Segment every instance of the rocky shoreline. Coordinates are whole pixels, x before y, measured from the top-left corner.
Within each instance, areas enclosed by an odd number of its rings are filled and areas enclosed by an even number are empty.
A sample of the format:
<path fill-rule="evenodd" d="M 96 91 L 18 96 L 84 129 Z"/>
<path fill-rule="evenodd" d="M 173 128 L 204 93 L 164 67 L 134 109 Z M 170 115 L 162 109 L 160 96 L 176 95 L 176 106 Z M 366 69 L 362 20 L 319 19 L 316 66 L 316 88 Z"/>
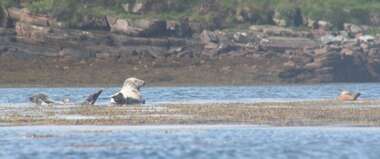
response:
<path fill-rule="evenodd" d="M 343 31 L 332 31 L 330 24 L 324 21 L 314 21 L 310 28 L 296 29 L 277 26 L 268 26 L 252 25 L 244 28 L 232 30 L 227 29 L 217 30 L 211 30 L 191 22 L 185 18 L 177 21 L 150 19 L 126 19 L 108 16 L 101 19 L 89 19 L 83 22 L 83 29 L 77 28 L 68 28 L 55 19 L 46 15 L 36 15 L 23 8 L 8 8 L 1 24 L 0 31 L 0 85 L 30 85 L 34 86 L 43 85 L 53 86 L 78 85 L 112 85 L 117 84 L 127 77 L 136 76 L 154 85 L 207 84 L 243 84 L 266 83 L 366 82 L 375 82 L 380 81 L 380 38 L 366 34 L 369 29 L 365 26 L 360 26 L 346 23 Z M 96 30 L 84 26 L 94 26 Z"/>

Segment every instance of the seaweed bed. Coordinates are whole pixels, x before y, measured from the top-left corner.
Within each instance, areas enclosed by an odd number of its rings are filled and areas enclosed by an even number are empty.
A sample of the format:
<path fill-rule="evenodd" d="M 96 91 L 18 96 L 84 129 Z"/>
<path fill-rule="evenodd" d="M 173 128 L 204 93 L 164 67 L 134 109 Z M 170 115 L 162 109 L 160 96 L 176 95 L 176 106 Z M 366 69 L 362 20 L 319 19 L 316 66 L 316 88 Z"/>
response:
<path fill-rule="evenodd" d="M 251 104 L 243 103 L 199 104 L 168 104 L 118 107 L 116 106 L 88 106 L 66 105 L 36 106 L 0 106 L 0 126 L 7 126 L 32 125 L 182 125 L 205 124 L 213 125 L 216 124 L 228 124 L 232 125 L 241 124 L 247 124 L 277 126 L 362 126 L 369 127 L 380 126 L 380 101 L 374 100 L 364 100 L 353 102 L 342 102 L 334 100 L 320 100 L 318 101 L 290 102 L 275 102 L 253 103 Z"/>

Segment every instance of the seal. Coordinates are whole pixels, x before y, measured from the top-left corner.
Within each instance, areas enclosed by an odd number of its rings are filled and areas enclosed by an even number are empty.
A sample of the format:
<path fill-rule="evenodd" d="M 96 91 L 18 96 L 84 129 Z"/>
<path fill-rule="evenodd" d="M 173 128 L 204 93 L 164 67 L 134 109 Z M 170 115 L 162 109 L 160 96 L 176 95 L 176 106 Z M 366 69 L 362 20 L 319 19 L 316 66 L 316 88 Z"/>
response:
<path fill-rule="evenodd" d="M 360 93 L 356 93 L 344 90 L 345 91 L 340 92 L 342 93 L 337 97 L 338 100 L 343 101 L 356 101 L 359 97 L 361 95 Z"/>
<path fill-rule="evenodd" d="M 142 95 L 141 96 L 140 90 L 145 84 L 146 83 L 142 80 L 141 80 L 134 77 L 126 79 L 120 91 L 115 94 L 111 96 L 111 103 L 114 104 L 120 105 L 137 104 L 144 104 L 145 102 Z"/>
<path fill-rule="evenodd" d="M 37 105 L 47 105 L 54 104 L 55 102 L 51 100 L 48 96 L 48 95 L 41 93 L 37 93 L 39 94 L 35 94 L 30 97 L 29 96 L 29 101 Z"/>
<path fill-rule="evenodd" d="M 54 101 L 50 99 L 48 95 L 41 93 L 37 93 L 39 94 L 35 94 L 29 97 L 29 101 L 37 105 L 61 105 L 72 104 L 76 104 L 74 103 L 70 103 L 70 99 L 67 97 L 64 98 L 62 102 L 60 101 Z M 84 105 L 95 105 L 95 103 L 103 91 L 102 89 L 94 93 L 89 95 L 85 100 L 85 101 L 80 104 Z"/>

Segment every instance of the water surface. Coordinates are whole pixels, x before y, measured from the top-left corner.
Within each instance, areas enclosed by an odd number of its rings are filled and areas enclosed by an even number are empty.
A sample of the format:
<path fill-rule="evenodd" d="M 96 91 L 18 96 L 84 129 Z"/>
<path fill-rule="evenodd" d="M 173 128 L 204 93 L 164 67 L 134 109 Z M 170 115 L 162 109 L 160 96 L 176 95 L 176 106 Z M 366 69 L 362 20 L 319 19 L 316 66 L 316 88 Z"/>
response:
<path fill-rule="evenodd" d="M 35 127 L 6 127 L 0 128 L 0 158 L 4 159 L 23 158 L 36 158 L 43 159 L 66 158 L 74 159 L 79 158 L 91 158 L 95 159 L 110 158 L 128 158 L 175 159 L 179 158 L 184 159 L 204 158 L 227 159 L 275 158 L 290 159 L 300 158 L 305 159 L 321 159 L 325 158 L 334 159 L 378 159 L 380 155 L 380 128 L 282 128 L 247 126 L 39 126 Z"/>
<path fill-rule="evenodd" d="M 339 94 L 341 90 L 350 90 L 362 93 L 362 98 L 373 99 L 380 98 L 380 84 L 376 83 L 348 84 L 342 83 L 340 84 L 326 84 L 304 85 L 266 85 L 244 86 L 219 86 L 215 87 L 209 86 L 173 87 L 147 87 L 142 89 L 142 92 L 148 104 L 171 103 L 209 103 L 232 102 L 244 102 L 248 103 L 255 102 L 262 102 L 311 100 L 330 99 L 334 99 Z M 69 98 L 74 102 L 79 102 L 84 100 L 87 95 L 95 92 L 98 88 L 0 88 L 0 103 L 17 104 L 28 102 L 28 97 L 35 93 L 45 93 L 50 95 L 55 100 L 60 101 L 64 98 Z M 119 90 L 119 88 L 105 88 L 104 92 L 101 96 L 99 102 L 102 104 L 108 104 L 110 96 Z"/>

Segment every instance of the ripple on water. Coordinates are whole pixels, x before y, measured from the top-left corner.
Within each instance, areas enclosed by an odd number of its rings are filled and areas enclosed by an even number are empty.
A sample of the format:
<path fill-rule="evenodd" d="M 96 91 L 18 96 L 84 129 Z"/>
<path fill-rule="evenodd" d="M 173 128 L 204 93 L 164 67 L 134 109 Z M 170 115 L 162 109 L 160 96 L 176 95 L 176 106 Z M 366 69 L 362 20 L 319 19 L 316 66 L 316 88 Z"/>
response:
<path fill-rule="evenodd" d="M 354 159 L 369 158 L 377 158 L 380 154 L 380 128 L 328 128 L 324 127 L 316 128 L 281 128 L 246 126 L 220 126 L 107 126 L 75 126 L 69 127 L 52 126 L 38 127 L 16 127 L 0 128 L 0 137 L 1 146 L 0 156 L 4 159 L 29 157 L 46 159 L 55 158 L 170 158 L 237 158 L 241 159 L 260 158 L 337 158 L 350 158 Z"/>

